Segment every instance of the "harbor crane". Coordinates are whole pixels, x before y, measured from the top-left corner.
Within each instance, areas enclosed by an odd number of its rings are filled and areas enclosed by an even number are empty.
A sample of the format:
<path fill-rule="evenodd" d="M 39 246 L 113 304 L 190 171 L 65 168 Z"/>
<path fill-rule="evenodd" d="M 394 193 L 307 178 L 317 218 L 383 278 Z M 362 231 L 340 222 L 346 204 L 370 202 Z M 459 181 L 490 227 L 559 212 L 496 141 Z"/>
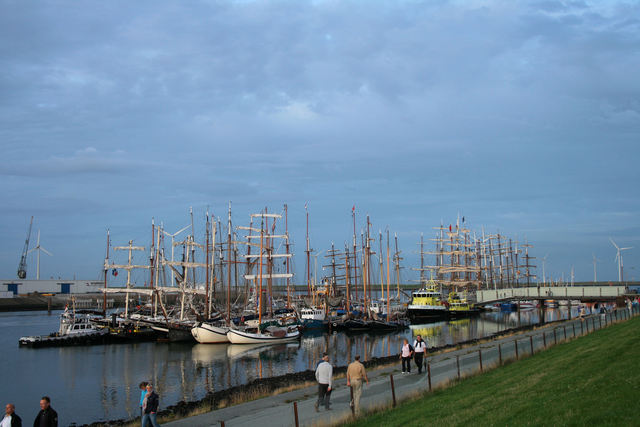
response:
<path fill-rule="evenodd" d="M 27 269 L 26 263 L 28 251 L 30 236 L 32 228 L 33 221 L 33 217 L 32 215 L 30 222 L 26 240 L 19 264 L 17 274 L 18 278 L 25 279 L 27 274 L 26 267 Z"/>

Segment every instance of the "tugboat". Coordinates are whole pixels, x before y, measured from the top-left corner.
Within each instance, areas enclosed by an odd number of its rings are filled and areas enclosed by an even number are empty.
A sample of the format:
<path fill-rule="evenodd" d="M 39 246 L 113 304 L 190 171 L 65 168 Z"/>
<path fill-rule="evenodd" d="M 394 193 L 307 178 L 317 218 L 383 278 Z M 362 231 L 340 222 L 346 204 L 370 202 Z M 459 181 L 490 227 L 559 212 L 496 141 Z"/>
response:
<path fill-rule="evenodd" d="M 451 319 L 456 319 L 468 317 L 478 315 L 480 311 L 476 308 L 473 308 L 468 301 L 466 297 L 462 298 L 455 292 L 451 291 L 448 296 L 448 312 Z"/>
<path fill-rule="evenodd" d="M 407 309 L 407 315 L 412 322 L 417 321 L 433 321 L 446 319 L 448 315 L 447 307 L 441 301 L 442 294 L 438 289 L 438 285 L 431 279 L 423 288 L 412 293 L 412 300 Z"/>
<path fill-rule="evenodd" d="M 60 317 L 60 324 L 58 332 L 52 333 L 50 335 L 21 337 L 19 340 L 19 346 L 40 347 L 78 345 L 84 345 L 102 342 L 107 336 L 109 330 L 102 328 L 97 328 L 91 321 L 90 314 L 76 315 L 75 310 L 69 311 L 67 307 Z"/>

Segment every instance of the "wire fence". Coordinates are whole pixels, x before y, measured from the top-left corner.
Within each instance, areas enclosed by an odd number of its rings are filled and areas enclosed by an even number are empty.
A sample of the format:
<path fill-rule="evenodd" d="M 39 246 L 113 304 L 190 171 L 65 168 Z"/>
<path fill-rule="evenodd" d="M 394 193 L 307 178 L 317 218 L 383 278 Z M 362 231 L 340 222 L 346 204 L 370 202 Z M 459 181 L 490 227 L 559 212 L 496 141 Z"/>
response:
<path fill-rule="evenodd" d="M 629 309 L 616 309 L 605 313 L 593 315 L 564 322 L 560 324 L 483 344 L 471 351 L 463 349 L 455 354 L 443 354 L 431 357 L 426 363 L 427 381 L 429 391 L 458 379 L 498 367 L 508 362 L 532 355 L 553 346 L 593 332 L 618 322 L 627 320 L 633 316 L 640 314 L 640 307 L 634 306 Z"/>

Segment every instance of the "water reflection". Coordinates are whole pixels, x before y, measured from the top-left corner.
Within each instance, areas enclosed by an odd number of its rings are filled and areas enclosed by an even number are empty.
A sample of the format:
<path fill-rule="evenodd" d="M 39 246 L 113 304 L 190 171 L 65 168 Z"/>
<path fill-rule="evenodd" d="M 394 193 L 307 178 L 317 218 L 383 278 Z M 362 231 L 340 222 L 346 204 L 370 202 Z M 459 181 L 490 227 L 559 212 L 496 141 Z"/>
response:
<path fill-rule="evenodd" d="M 148 343 L 36 349 L 18 348 L 17 339 L 22 335 L 42 333 L 57 328 L 57 316 L 48 317 L 40 313 L 0 313 L 0 339 L 7 366 L 14 366 L 0 385 L 0 395 L 12 398 L 25 415 L 37 413 L 37 401 L 42 394 L 50 394 L 63 426 L 72 422 L 87 423 L 99 420 L 135 417 L 138 413 L 139 383 L 144 380 L 152 381 L 161 397 L 161 406 L 165 407 L 183 400 L 188 401 L 202 398 L 208 393 L 247 383 L 255 379 L 314 369 L 324 351 L 328 352 L 334 365 L 345 366 L 358 354 L 364 360 L 397 354 L 404 338 L 412 340 L 420 334 L 431 348 L 484 337 L 505 329 L 536 323 L 543 315 L 546 322 L 569 318 L 568 307 L 561 307 L 542 311 L 536 309 L 511 313 L 490 312 L 474 318 L 412 326 L 401 333 L 348 335 L 343 333 L 305 335 L 299 342 L 269 346 L 256 346 Z M 571 317 L 578 317 L 578 307 L 572 306 Z M 594 306 L 588 306 L 587 312 L 595 311 Z"/>

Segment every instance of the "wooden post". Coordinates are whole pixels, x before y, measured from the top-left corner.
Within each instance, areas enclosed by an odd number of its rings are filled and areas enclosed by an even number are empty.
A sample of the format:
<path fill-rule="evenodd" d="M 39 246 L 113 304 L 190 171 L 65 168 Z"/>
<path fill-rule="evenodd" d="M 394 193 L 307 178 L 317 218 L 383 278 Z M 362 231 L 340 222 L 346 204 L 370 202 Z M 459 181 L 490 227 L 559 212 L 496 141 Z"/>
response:
<path fill-rule="evenodd" d="M 584 322 L 581 321 L 581 336 L 584 335 Z"/>
<path fill-rule="evenodd" d="M 530 337 L 530 341 L 531 355 L 533 355 L 534 354 L 533 339 L 531 335 Z"/>
<path fill-rule="evenodd" d="M 456 355 L 457 371 L 457 376 L 459 380 L 461 376 L 460 371 L 459 355 Z"/>
<path fill-rule="evenodd" d="M 498 347 L 499 353 L 499 364 L 502 365 L 502 358 L 501 345 L 500 343 Z"/>
<path fill-rule="evenodd" d="M 514 339 L 515 347 L 516 358 L 517 360 L 519 359 L 518 344 L 517 338 L 515 341 Z"/>
<path fill-rule="evenodd" d="M 483 368 L 482 357 L 481 349 L 478 350 L 479 359 L 480 371 L 483 372 Z"/>
<path fill-rule="evenodd" d="M 293 404 L 294 413 L 295 425 L 297 427 L 299 427 L 298 408 L 297 405 L 297 401 L 294 401 Z M 224 427 L 224 423 L 221 425 Z"/>
<path fill-rule="evenodd" d="M 573 330 L 573 334 L 572 338 L 575 338 L 576 334 L 575 327 L 575 323 L 572 324 Z"/>
<path fill-rule="evenodd" d="M 393 407 L 397 406 L 396 405 L 396 400 L 395 389 L 394 384 L 393 375 L 390 375 L 390 382 L 391 386 L 392 396 Z"/>
<path fill-rule="evenodd" d="M 586 325 L 587 335 L 589 332 L 588 320 L 587 318 L 585 322 Z"/>
<path fill-rule="evenodd" d="M 221 427 L 225 427 L 225 423 L 223 420 L 221 421 L 220 422 Z M 296 414 L 296 420 L 297 418 L 297 412 Z M 297 427 L 297 422 L 296 425 Z"/>
<path fill-rule="evenodd" d="M 556 328 L 554 328 L 554 344 L 557 345 L 557 337 Z"/>
<path fill-rule="evenodd" d="M 542 332 L 543 340 L 543 345 L 545 349 L 547 348 L 546 337 L 546 332 L 544 331 Z"/>
<path fill-rule="evenodd" d="M 563 328 L 564 330 L 564 338 L 565 342 L 567 339 L 566 330 L 566 326 L 565 324 Z"/>
<path fill-rule="evenodd" d="M 427 367 L 428 381 L 429 392 L 433 391 L 432 390 L 432 386 L 431 375 L 430 363 L 427 363 Z"/>

